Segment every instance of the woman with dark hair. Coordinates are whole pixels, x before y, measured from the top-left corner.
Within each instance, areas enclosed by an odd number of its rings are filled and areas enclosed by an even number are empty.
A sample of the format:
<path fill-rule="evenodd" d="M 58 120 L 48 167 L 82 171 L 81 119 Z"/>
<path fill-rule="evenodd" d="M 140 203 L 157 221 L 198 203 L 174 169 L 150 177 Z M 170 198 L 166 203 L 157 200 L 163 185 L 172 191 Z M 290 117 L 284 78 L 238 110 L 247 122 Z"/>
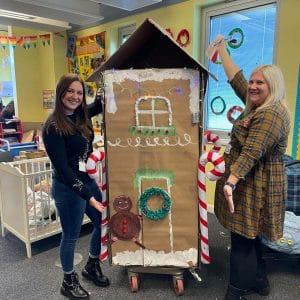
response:
<path fill-rule="evenodd" d="M 84 277 L 99 286 L 104 287 L 109 285 L 109 279 L 103 275 L 100 265 L 99 258 L 101 250 L 101 213 L 105 210 L 101 202 L 102 196 L 96 182 L 86 173 L 85 164 L 93 149 L 92 144 L 94 135 L 90 118 L 102 112 L 101 97 L 97 96 L 93 104 L 87 105 L 86 100 L 84 83 L 76 74 L 68 74 L 61 77 L 56 88 L 55 108 L 46 121 L 42 131 L 45 147 L 54 169 L 52 188 L 52 192 L 59 215 L 62 228 L 62 237 L 60 245 L 60 256 L 64 277 L 60 292 L 70 299 L 89 299 L 89 293 L 81 286 L 73 265 L 75 246 L 80 233 L 84 212 L 90 218 L 94 226 L 89 247 L 89 259 L 82 273 Z"/>
<path fill-rule="evenodd" d="M 15 117 L 15 113 L 14 102 L 12 99 L 5 107 L 4 105 L 2 112 L 0 110 L 0 122 L 2 123 L 3 129 L 13 129 L 17 130 L 17 123 L 11 120 L 16 120 Z"/>

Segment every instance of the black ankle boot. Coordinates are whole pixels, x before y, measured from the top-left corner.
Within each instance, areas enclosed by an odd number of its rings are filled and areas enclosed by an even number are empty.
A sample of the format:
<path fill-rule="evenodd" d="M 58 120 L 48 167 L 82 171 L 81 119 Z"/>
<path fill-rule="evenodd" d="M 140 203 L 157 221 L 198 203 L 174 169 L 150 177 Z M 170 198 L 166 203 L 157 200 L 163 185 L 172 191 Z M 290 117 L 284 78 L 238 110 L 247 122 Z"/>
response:
<path fill-rule="evenodd" d="M 257 277 L 255 280 L 255 285 L 253 289 L 252 290 L 256 293 L 262 296 L 268 296 L 270 293 L 270 285 L 267 276 L 262 276 L 264 277 Z"/>
<path fill-rule="evenodd" d="M 229 285 L 226 292 L 224 300 L 246 300 L 246 298 L 242 296 L 245 295 L 246 291 L 241 289 L 239 289 L 231 285 Z"/>
<path fill-rule="evenodd" d="M 83 300 L 88 300 L 89 298 L 89 293 L 84 289 L 82 287 L 79 282 L 78 275 L 78 274 L 74 272 L 70 274 L 64 274 L 64 279 L 61 288 L 61 294 L 72 300 L 78 300 L 76 299 Z"/>
<path fill-rule="evenodd" d="M 90 257 L 85 267 L 82 272 L 82 275 L 87 279 L 94 282 L 97 286 L 105 287 L 109 285 L 110 283 L 108 278 L 104 275 L 103 274 L 100 265 L 99 259 L 97 258 L 92 258 Z"/>

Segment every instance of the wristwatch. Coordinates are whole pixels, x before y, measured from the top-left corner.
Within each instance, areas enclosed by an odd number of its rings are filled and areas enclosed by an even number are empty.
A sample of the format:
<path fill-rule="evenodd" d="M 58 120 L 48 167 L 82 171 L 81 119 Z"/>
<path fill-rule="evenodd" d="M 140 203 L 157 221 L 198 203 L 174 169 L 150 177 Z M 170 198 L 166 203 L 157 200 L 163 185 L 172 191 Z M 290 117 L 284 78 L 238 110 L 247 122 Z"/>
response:
<path fill-rule="evenodd" d="M 227 185 L 231 187 L 232 189 L 232 191 L 234 191 L 236 187 L 236 185 L 227 181 L 227 183 L 226 181 L 224 185 Z"/>

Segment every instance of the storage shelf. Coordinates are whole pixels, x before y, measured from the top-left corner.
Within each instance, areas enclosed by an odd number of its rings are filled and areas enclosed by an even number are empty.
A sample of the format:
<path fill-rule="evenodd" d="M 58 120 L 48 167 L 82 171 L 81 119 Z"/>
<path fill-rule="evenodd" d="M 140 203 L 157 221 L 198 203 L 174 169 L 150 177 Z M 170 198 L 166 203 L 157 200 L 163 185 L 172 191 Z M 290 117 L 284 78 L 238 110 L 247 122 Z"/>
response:
<path fill-rule="evenodd" d="M 0 122 L 0 138 L 4 139 L 9 136 L 11 137 L 13 136 L 17 137 L 19 143 L 21 143 L 23 135 L 23 126 L 21 120 L 17 119 L 13 119 L 10 124 L 14 124 L 14 128 L 8 128 L 11 129 L 15 129 L 15 132 L 8 132 L 10 131 L 5 132 L 5 128 L 4 127 L 5 123 L 4 122 Z"/>

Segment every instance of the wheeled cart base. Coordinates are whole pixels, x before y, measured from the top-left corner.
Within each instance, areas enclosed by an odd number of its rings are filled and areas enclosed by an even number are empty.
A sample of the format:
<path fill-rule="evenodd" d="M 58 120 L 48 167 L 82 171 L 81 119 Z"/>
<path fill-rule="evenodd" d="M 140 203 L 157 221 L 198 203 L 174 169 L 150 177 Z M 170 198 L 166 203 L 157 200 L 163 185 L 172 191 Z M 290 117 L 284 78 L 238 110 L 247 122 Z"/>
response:
<path fill-rule="evenodd" d="M 177 296 L 183 295 L 184 291 L 184 289 L 183 274 L 186 269 L 182 268 L 172 267 L 153 267 L 133 266 L 129 266 L 131 267 L 126 267 L 129 279 L 130 287 L 132 292 L 137 292 L 139 288 L 139 274 L 142 273 L 160 274 L 171 275 L 173 279 L 173 285 L 174 291 Z"/>

